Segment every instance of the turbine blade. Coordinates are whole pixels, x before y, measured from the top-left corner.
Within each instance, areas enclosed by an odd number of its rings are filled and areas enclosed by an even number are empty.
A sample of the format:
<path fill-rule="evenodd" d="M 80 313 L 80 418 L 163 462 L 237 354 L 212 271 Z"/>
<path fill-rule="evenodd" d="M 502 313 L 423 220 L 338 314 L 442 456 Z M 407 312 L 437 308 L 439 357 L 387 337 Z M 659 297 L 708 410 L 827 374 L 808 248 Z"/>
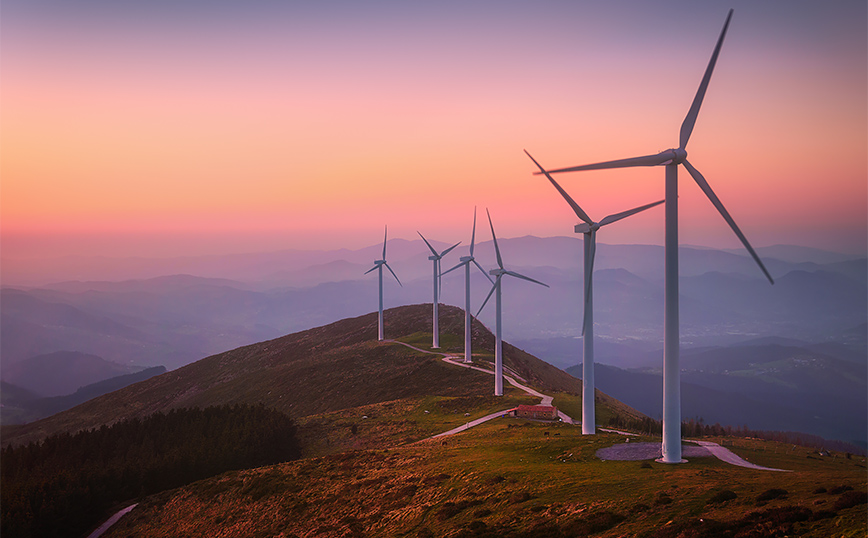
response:
<path fill-rule="evenodd" d="M 486 277 L 493 285 L 494 282 L 489 273 L 485 271 L 479 263 L 474 259 L 472 260 L 471 260 L 478 268 Z"/>
<path fill-rule="evenodd" d="M 624 218 L 628 217 L 663 203 L 666 200 L 662 200 L 652 203 L 626 211 L 608 216 L 601 220 L 599 224 L 602 226 L 613 223 Z"/>
<path fill-rule="evenodd" d="M 502 269 L 504 268 L 496 237 L 491 219 L 490 214 L 487 208 L 486 209 L 490 225 L 495 249 L 498 266 Z"/>
<path fill-rule="evenodd" d="M 438 253 L 424 237 L 421 233 L 422 232 L 417 231 L 417 233 L 418 233 L 434 256 L 438 256 Z"/>
<path fill-rule="evenodd" d="M 476 215 L 476 207 L 474 207 L 474 213 L 473 226 L 471 243 L 470 248 L 470 255 L 472 258 L 473 254 L 475 241 Z"/>
<path fill-rule="evenodd" d="M 679 148 L 684 149 L 691 135 L 708 86 L 732 16 L 734 10 L 730 9 L 723 28 L 712 55 L 694 99 L 686 117 L 682 124 L 680 131 L 679 144 Z"/>
<path fill-rule="evenodd" d="M 686 159 L 683 164 L 693 178 L 719 212 L 748 251 L 772 285 L 775 282 L 759 257 L 726 209 L 713 191 L 708 183 L 698 170 L 693 167 Z"/>
<path fill-rule="evenodd" d="M 465 265 L 470 262 L 460 262 L 460 263 L 446 271 L 441 273 L 441 276 L 447 274 L 452 271 L 461 267 Z"/>
<path fill-rule="evenodd" d="M 387 233 L 387 224 L 385 227 L 384 238 L 383 255 L 382 259 L 385 260 L 386 258 L 386 253 Z"/>
<path fill-rule="evenodd" d="M 527 155 L 536 165 L 558 191 L 571 207 L 579 218 L 588 224 L 593 224 L 592 220 L 582 209 L 551 176 L 526 150 L 524 150 Z"/>
<path fill-rule="evenodd" d="M 397 276 L 391 268 L 387 263 L 382 264 L 387 268 L 394 277 L 401 287 L 403 287 L 402 283 L 400 281 Z"/>
<path fill-rule="evenodd" d="M 560 169 L 548 170 L 549 174 L 568 172 L 631 167 L 642 166 L 653 166 L 660 165 L 672 160 L 672 154 L 668 152 L 663 152 L 659 154 L 609 161 Z M 541 171 L 534 174 L 540 175 Z"/>
<path fill-rule="evenodd" d="M 542 285 L 548 288 L 551 287 L 544 283 L 531 278 L 513 271 L 507 271 L 503 274 L 507 274 L 511 276 Z"/>
<path fill-rule="evenodd" d="M 486 298 L 483 302 L 475 317 L 479 318 L 478 317 L 484 308 L 497 287 L 498 284 L 502 275 L 498 275 L 498 276 L 493 285 Z"/>
<path fill-rule="evenodd" d="M 445 250 L 439 255 L 440 257 L 444 256 L 455 248 L 460 245 L 461 242 L 459 242 Z"/>
<path fill-rule="evenodd" d="M 380 266 L 378 265 L 376 265 L 370 269 L 363 274 L 367 274 L 375 270 Z"/>

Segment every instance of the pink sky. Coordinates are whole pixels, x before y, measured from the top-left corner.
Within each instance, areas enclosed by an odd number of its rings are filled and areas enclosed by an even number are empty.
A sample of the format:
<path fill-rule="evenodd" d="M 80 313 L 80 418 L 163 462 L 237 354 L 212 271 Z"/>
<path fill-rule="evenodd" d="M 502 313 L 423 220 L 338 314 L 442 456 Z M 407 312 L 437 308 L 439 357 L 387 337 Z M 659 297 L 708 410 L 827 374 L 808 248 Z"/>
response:
<path fill-rule="evenodd" d="M 417 229 L 436 241 L 467 241 L 473 205 L 490 208 L 500 236 L 569 235 L 577 219 L 521 151 L 527 148 L 543 165 L 552 168 L 654 153 L 677 145 L 678 132 L 730 6 L 736 11 L 689 147 L 690 161 L 703 173 L 755 247 L 785 243 L 865 254 L 868 217 L 868 63 L 865 1 L 823 3 L 776 0 L 765 2 L 614 2 L 603 7 L 554 2 L 447 3 L 428 8 L 395 3 L 318 2 L 303 8 L 272 2 L 155 2 L 125 3 L 85 0 L 73 9 L 61 2 L 12 0 L 3 4 L 0 94 L 0 220 L 3 258 L 22 258 L 62 254 L 173 255 L 299 248 L 358 248 L 379 242 L 384 223 L 393 237 L 414 238 Z M 663 198 L 662 168 L 559 175 L 565 188 L 595 218 Z M 686 173 L 681 172 L 681 243 L 731 248 L 741 245 Z M 663 210 L 653 210 L 606 231 L 605 243 L 663 243 Z"/>

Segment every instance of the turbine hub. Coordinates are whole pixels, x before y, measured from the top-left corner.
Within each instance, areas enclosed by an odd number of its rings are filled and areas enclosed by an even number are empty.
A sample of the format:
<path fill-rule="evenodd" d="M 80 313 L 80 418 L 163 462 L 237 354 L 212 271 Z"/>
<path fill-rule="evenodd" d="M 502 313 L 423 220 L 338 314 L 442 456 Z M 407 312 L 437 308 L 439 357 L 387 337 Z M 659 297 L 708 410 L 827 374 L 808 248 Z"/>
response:
<path fill-rule="evenodd" d="M 662 163 L 662 164 L 666 165 L 671 164 L 681 164 L 686 160 L 687 154 L 686 150 L 682 148 L 675 148 L 664 151 L 660 155 L 669 154 L 671 161 Z"/>

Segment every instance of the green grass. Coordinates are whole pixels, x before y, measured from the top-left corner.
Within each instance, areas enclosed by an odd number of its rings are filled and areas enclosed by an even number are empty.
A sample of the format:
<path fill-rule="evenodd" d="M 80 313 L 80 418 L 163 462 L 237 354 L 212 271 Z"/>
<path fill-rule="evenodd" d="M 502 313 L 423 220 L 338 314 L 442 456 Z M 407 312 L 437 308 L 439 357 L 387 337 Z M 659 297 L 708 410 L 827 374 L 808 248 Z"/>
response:
<path fill-rule="evenodd" d="M 464 433 L 442 439 L 373 450 L 362 450 L 225 475 L 146 500 L 127 522 L 122 520 L 114 536 L 164 536 L 173 521 L 194 527 L 200 535 L 219 531 L 225 536 L 242 536 L 254 529 L 261 534 L 399 536 L 468 536 L 485 531 L 491 536 L 656 536 L 677 536 L 666 529 L 684 530 L 685 535 L 702 535 L 706 519 L 742 531 L 740 520 L 752 512 L 759 512 L 755 533 L 773 528 L 775 513 L 808 509 L 813 515 L 832 508 L 841 494 L 827 493 L 838 485 L 866 491 L 866 475 L 856 459 L 833 462 L 810 460 L 801 453 L 779 454 L 770 446 L 773 464 L 796 471 L 789 473 L 760 472 L 729 465 L 711 457 L 695 458 L 683 465 L 632 462 L 602 461 L 595 457 L 596 450 L 624 440 L 615 434 L 581 435 L 580 428 L 559 423 L 545 423 L 499 418 Z M 860 504 L 811 521 L 778 523 L 793 526 L 789 535 L 826 536 L 865 536 L 865 504 Z M 447 417 L 450 411 L 436 408 L 446 400 L 424 399 L 412 412 L 424 411 L 418 420 Z M 756 498 L 769 489 L 786 489 L 787 495 L 760 503 Z M 715 502 L 722 490 L 731 491 L 736 497 Z M 761 451 L 762 442 L 735 449 Z M 828 492 L 813 493 L 822 485 Z"/>

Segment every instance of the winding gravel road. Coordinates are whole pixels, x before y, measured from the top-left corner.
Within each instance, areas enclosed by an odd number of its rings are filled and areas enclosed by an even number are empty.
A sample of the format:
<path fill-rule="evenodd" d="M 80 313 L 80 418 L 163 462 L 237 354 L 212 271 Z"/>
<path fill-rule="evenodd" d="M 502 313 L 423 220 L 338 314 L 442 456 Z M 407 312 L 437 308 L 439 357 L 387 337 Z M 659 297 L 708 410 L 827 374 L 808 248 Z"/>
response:
<path fill-rule="evenodd" d="M 790 472 L 789 470 L 764 467 L 746 461 L 728 449 L 714 442 L 684 439 L 684 442 L 696 443 L 700 447 L 687 447 L 689 455 L 693 457 L 699 457 L 711 455 L 728 464 L 756 470 L 784 472 Z M 600 459 L 617 460 L 635 460 L 654 459 L 661 456 L 660 444 L 655 443 L 625 443 L 597 451 L 603 454 Z M 422 353 L 443 356 L 443 361 L 453 365 L 472 369 L 493 375 L 493 371 L 477 367 L 463 362 L 458 355 L 425 350 L 406 343 L 394 340 L 384 341 L 402 345 Z M 476 419 L 458 427 L 431 437 L 430 439 L 442 437 L 459 433 L 490 420 L 501 417 L 507 413 L 508 409 Z M 533 396 L 541 398 L 540 405 L 551 405 L 554 397 L 545 395 L 516 381 L 510 376 L 504 375 L 505 379 L 513 386 Z M 581 424 L 559 410 L 558 415 L 566 423 L 576 425 Z M 626 435 L 633 435 L 626 432 L 608 430 L 600 429 Z"/>

